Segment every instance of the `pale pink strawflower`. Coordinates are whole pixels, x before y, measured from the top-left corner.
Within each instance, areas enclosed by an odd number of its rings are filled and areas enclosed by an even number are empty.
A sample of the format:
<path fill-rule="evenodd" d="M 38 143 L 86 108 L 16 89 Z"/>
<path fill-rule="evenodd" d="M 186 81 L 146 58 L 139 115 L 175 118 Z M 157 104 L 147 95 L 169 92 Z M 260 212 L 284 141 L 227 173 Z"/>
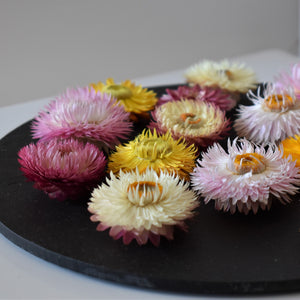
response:
<path fill-rule="evenodd" d="M 237 110 L 238 114 L 234 124 L 234 129 L 240 137 L 244 137 L 256 143 L 279 142 L 290 136 L 299 135 L 300 133 L 300 97 L 299 99 L 295 97 L 293 89 L 286 87 L 282 87 L 272 84 L 268 84 L 261 95 L 260 87 L 255 95 L 251 90 L 248 94 L 248 98 L 252 101 L 253 105 L 247 106 L 240 105 Z"/>
<path fill-rule="evenodd" d="M 235 139 L 232 144 L 228 138 L 228 153 L 217 143 L 208 149 L 207 152 L 202 154 L 202 158 L 197 161 L 198 165 L 191 175 L 191 181 L 192 187 L 200 196 L 204 198 L 204 202 L 215 201 L 215 206 L 217 210 L 229 211 L 233 213 L 237 210 L 246 214 L 252 210 L 255 215 L 260 207 L 263 210 L 270 209 L 273 200 L 278 200 L 283 204 L 291 202 L 290 195 L 295 195 L 300 184 L 300 177 L 298 173 L 298 169 L 290 158 L 284 158 L 282 153 L 275 144 L 270 144 L 266 149 L 250 142 L 245 139 L 239 140 Z"/>
<path fill-rule="evenodd" d="M 94 190 L 88 204 L 88 210 L 92 213 L 91 220 L 94 222 L 100 222 L 97 227 L 97 231 L 103 231 L 109 228 L 109 234 L 112 238 L 117 239 L 122 238 L 124 244 L 128 244 L 135 239 L 139 245 L 147 244 L 148 240 L 152 242 L 155 246 L 159 246 L 161 235 L 169 240 L 173 239 L 174 226 L 178 227 L 186 231 L 187 227 L 185 220 L 194 216 L 194 210 L 199 204 L 196 194 L 189 187 L 189 183 L 180 179 L 175 173 L 171 174 L 165 171 L 161 170 L 159 174 L 154 170 L 147 168 L 145 172 L 141 173 L 137 170 L 125 173 L 121 171 L 116 177 L 111 171 L 110 176 L 105 185 L 103 184 Z"/>
<path fill-rule="evenodd" d="M 152 120 L 148 127 L 155 130 L 160 134 L 164 134 L 169 131 L 174 139 L 178 140 L 179 139 L 184 138 L 187 144 L 191 145 L 193 144 L 199 149 L 204 148 L 222 139 L 227 136 L 230 129 L 230 122 L 226 117 L 224 111 L 212 104 L 204 101 L 197 101 L 183 99 L 179 101 L 170 101 L 156 108 L 152 113 Z"/>
<path fill-rule="evenodd" d="M 34 182 L 34 187 L 47 193 L 50 198 L 55 198 L 59 200 L 72 199 L 78 199 L 86 197 L 97 184 L 104 178 L 106 165 L 107 161 L 103 153 L 94 145 L 88 143 L 84 144 L 76 140 L 60 140 L 62 141 L 52 140 L 49 142 L 40 142 L 30 144 L 22 148 L 18 153 L 21 169 L 26 177 L 30 180 Z"/>
<path fill-rule="evenodd" d="M 179 101 L 183 99 L 186 99 L 200 101 L 204 101 L 215 104 L 217 106 L 221 109 L 227 111 L 232 109 L 236 104 L 236 100 L 233 99 L 230 94 L 218 88 L 206 87 L 208 86 L 201 87 L 197 84 L 193 86 L 180 86 L 176 89 L 172 90 L 173 89 L 166 89 L 167 94 L 164 94 L 159 100 L 158 105 L 162 105 L 167 102 L 172 101 Z"/>
<path fill-rule="evenodd" d="M 45 110 L 40 112 L 33 122 L 32 129 L 34 138 L 40 139 L 42 141 L 48 141 L 54 138 L 67 139 L 72 138 L 94 143 L 110 149 L 119 144 L 121 139 L 127 139 L 132 130 L 132 124 L 129 120 L 129 113 L 125 111 L 123 107 L 117 105 L 116 100 L 109 95 L 97 92 L 92 88 L 87 88 L 68 89 L 65 94 L 61 95 L 55 100 L 51 102 Z"/>
<path fill-rule="evenodd" d="M 290 72 L 282 72 L 278 75 L 275 78 L 276 84 L 282 87 L 286 87 L 291 86 L 294 90 L 294 92 L 297 98 L 300 98 L 300 63 L 297 63 L 292 66 Z"/>

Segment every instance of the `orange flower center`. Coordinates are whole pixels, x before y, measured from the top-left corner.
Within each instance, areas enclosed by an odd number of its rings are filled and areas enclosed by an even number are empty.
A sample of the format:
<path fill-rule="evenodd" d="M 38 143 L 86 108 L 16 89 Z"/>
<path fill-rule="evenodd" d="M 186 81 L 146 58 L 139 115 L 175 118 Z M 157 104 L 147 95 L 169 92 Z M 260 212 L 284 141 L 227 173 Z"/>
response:
<path fill-rule="evenodd" d="M 132 92 L 129 88 L 122 85 L 118 85 L 114 84 L 113 85 L 109 85 L 105 86 L 104 87 L 102 91 L 104 93 L 111 94 L 112 96 L 113 97 L 119 99 L 126 99 L 131 97 L 132 96 Z"/>
<path fill-rule="evenodd" d="M 265 106 L 272 111 L 280 111 L 283 109 L 285 109 L 290 108 L 294 106 L 294 101 L 292 97 L 286 94 L 285 95 L 279 94 L 275 94 L 266 98 L 264 102 Z"/>
<path fill-rule="evenodd" d="M 199 124 L 197 123 L 201 122 L 201 118 L 197 117 L 195 114 L 191 113 L 184 113 L 180 115 L 181 120 L 186 123 L 187 121 L 187 123 L 192 125 L 195 124 Z"/>
<path fill-rule="evenodd" d="M 162 194 L 163 188 L 159 183 L 151 181 L 137 181 L 139 182 L 134 182 L 129 185 L 127 190 L 128 194 L 130 191 L 133 192 L 138 191 L 139 199 L 134 198 L 130 200 L 133 204 L 140 206 L 145 206 L 151 203 L 153 203 L 154 198 L 154 194 L 158 192 L 160 196 Z"/>
<path fill-rule="evenodd" d="M 228 79 L 229 80 L 233 80 L 234 78 L 234 76 L 232 72 L 226 69 L 222 70 L 220 70 L 220 73 L 225 75 Z"/>
<path fill-rule="evenodd" d="M 244 153 L 246 154 L 236 155 L 236 156 L 234 160 L 234 166 L 237 173 L 241 175 L 250 172 L 252 172 L 252 174 L 257 174 L 263 172 L 266 168 L 266 166 L 264 162 L 264 156 L 260 154 L 254 153 Z"/>
<path fill-rule="evenodd" d="M 141 143 L 137 145 L 136 150 L 137 155 L 139 158 L 146 159 L 152 161 L 154 161 L 158 159 L 162 159 L 165 157 L 173 151 L 172 146 L 166 141 L 160 139 L 152 138 L 154 139 L 150 139 L 142 141 Z"/>

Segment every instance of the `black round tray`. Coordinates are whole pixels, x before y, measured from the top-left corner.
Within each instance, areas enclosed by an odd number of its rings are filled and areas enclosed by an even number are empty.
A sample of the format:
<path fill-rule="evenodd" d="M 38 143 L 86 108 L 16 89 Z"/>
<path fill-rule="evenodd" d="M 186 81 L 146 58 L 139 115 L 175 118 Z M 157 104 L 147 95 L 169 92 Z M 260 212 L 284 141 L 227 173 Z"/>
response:
<path fill-rule="evenodd" d="M 81 203 L 74 203 L 70 201 L 61 202 L 50 199 L 42 192 L 34 189 L 31 182 L 27 182 L 19 169 L 17 154 L 20 148 L 32 141 L 29 121 L 9 134 L 0 141 L 0 231 L 10 240 L 19 246 L 39 257 L 66 268 L 102 279 L 149 289 L 194 293 L 236 294 L 271 293 L 300 291 L 300 203 L 297 195 L 291 204 L 284 206 L 274 203 L 270 211 L 259 211 L 256 216 L 251 213 L 247 216 L 237 213 L 232 215 L 214 210 L 213 204 L 200 205 L 196 218 L 188 223 L 190 232 L 175 231 L 175 241 L 162 240 L 160 247 L 156 248 L 150 244 L 139 246 L 134 242 L 125 247 L 120 240 L 116 241 L 109 237 L 108 232 L 96 232 L 96 224 L 89 220 L 90 214 L 87 210 L 87 199 Z M 165 91 L 166 86 L 152 88 L 160 95 Z M 243 97 L 241 101 L 245 103 L 247 98 Z M 233 110 L 231 117 L 235 116 Z"/>

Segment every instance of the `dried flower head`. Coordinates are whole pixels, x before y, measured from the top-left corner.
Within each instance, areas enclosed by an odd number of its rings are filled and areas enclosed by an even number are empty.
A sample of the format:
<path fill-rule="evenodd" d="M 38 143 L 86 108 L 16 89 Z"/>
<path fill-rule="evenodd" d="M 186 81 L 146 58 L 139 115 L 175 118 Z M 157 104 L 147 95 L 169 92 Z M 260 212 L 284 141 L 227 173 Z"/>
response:
<path fill-rule="evenodd" d="M 170 172 L 175 172 L 180 178 L 189 179 L 189 174 L 193 169 L 195 165 L 196 153 L 194 146 L 187 146 L 183 139 L 175 140 L 172 138 L 170 132 L 162 135 L 158 135 L 156 130 L 152 134 L 150 130 L 146 131 L 145 130 L 133 140 L 124 145 L 116 147 L 116 151 L 110 155 L 108 166 L 109 170 L 116 174 L 121 170 L 127 172 L 138 168 L 139 172 L 145 172 L 147 168 L 152 168 L 159 173 L 161 169 L 165 169 Z"/>
<path fill-rule="evenodd" d="M 229 130 L 230 130 L 229 121 L 225 116 L 225 112 L 213 105 L 204 101 L 184 100 L 178 101 L 171 101 L 157 107 L 152 114 L 153 120 L 148 127 L 156 129 L 158 133 L 162 134 L 170 131 L 173 138 L 177 140 L 183 137 L 188 144 L 190 145 L 194 144 L 197 148 L 202 148 L 212 144 L 216 141 L 223 139 L 227 135 Z"/>
<path fill-rule="evenodd" d="M 298 64 L 294 64 L 291 69 L 291 72 L 287 73 L 288 72 L 282 72 L 275 78 L 276 84 L 282 87 L 289 87 L 289 86 L 293 88 L 295 95 L 298 98 L 300 98 L 300 63 L 296 63 Z"/>
<path fill-rule="evenodd" d="M 58 200 L 73 199 L 78 199 L 85 196 L 91 192 L 91 190 L 99 184 L 105 175 L 106 160 L 104 154 L 94 145 L 88 143 L 86 144 L 80 143 L 79 141 L 70 139 L 62 141 L 52 140 L 49 142 L 39 142 L 36 144 L 30 144 L 22 148 L 18 153 L 21 169 L 26 177 L 30 180 L 34 182 L 34 187 L 47 193 L 50 198 L 57 198 Z"/>
<path fill-rule="evenodd" d="M 300 99 L 297 99 L 294 94 L 292 89 L 288 88 L 282 88 L 272 84 L 268 84 L 263 92 L 263 96 L 260 96 L 260 89 L 259 87 L 256 96 L 252 91 L 248 93 L 248 97 L 254 104 L 250 106 L 244 106 L 240 105 L 238 109 L 238 117 L 235 121 L 234 128 L 240 137 L 244 137 L 256 143 L 278 142 L 286 138 L 300 133 Z"/>
<path fill-rule="evenodd" d="M 65 139 L 72 138 L 90 142 L 97 144 L 101 144 L 106 147 L 111 148 L 120 143 L 120 139 L 126 139 L 131 132 L 132 125 L 129 119 L 129 114 L 121 107 L 117 105 L 115 100 L 109 95 L 98 92 L 88 88 L 69 89 L 65 94 L 60 96 L 49 104 L 49 106 L 36 117 L 32 125 L 33 137 L 44 141 L 48 141 L 54 138 L 58 138 Z"/>
<path fill-rule="evenodd" d="M 124 244 L 129 244 L 134 238 L 139 245 L 147 244 L 148 239 L 157 247 L 160 242 L 160 236 L 163 236 L 172 241 L 173 237 L 174 225 L 186 230 L 185 220 L 192 217 L 194 213 L 193 210 L 198 206 L 198 202 L 194 192 L 189 189 L 189 184 L 181 181 L 177 175 L 161 171 L 159 175 L 154 170 L 148 169 L 141 174 L 137 170 L 125 173 L 121 171 L 117 178 L 111 171 L 110 179 L 107 179 L 107 184 L 103 184 L 94 190 L 91 197 L 88 208 L 92 214 L 91 221 L 100 222 L 96 230 L 103 231 L 109 228 L 109 235 L 115 239 L 123 238 Z"/>
<path fill-rule="evenodd" d="M 117 99 L 120 104 L 124 107 L 126 111 L 131 113 L 131 117 L 135 122 L 140 117 L 145 117 L 147 112 L 153 110 L 157 102 L 156 94 L 152 91 L 142 87 L 141 85 L 136 86 L 134 83 L 129 80 L 124 81 L 117 85 L 112 78 L 107 78 L 106 83 L 98 82 L 97 84 L 93 83 L 91 85 L 96 91 L 100 91 L 104 93 L 110 94 Z"/>
<path fill-rule="evenodd" d="M 221 109 L 227 111 L 232 109 L 236 105 L 236 101 L 232 97 L 231 95 L 218 88 L 213 88 L 205 86 L 201 88 L 198 84 L 191 86 L 180 86 L 176 89 L 172 90 L 173 89 L 166 89 L 166 93 L 158 100 L 158 105 L 162 105 L 170 101 L 179 101 L 183 99 L 193 100 L 200 101 L 205 101 L 214 104 Z"/>
<path fill-rule="evenodd" d="M 227 60 L 224 60 L 220 62 L 216 62 L 205 60 L 204 61 L 194 65 L 187 69 L 185 76 L 188 82 L 194 84 L 198 84 L 201 86 L 219 87 L 220 88 L 230 92 L 235 92 L 244 93 L 251 89 L 255 88 L 257 82 L 255 74 L 250 68 L 244 67 L 246 65 L 235 62 L 232 63 Z"/>
<path fill-rule="evenodd" d="M 205 204 L 214 199 L 216 209 L 221 210 L 235 212 L 236 208 L 241 212 L 247 214 L 251 209 L 255 214 L 259 208 L 264 210 L 271 207 L 272 199 L 277 199 L 283 204 L 291 201 L 289 195 L 294 195 L 297 191 L 300 184 L 300 177 L 294 162 L 287 158 L 283 158 L 281 153 L 275 144 L 270 144 L 267 149 L 253 144 L 245 139 L 240 140 L 240 145 L 236 139 L 231 143 L 228 139 L 228 154 L 219 144 L 215 144 L 206 151 L 198 161 L 198 165 L 191 175 L 191 181 L 193 189 L 199 193 L 204 199 Z"/>

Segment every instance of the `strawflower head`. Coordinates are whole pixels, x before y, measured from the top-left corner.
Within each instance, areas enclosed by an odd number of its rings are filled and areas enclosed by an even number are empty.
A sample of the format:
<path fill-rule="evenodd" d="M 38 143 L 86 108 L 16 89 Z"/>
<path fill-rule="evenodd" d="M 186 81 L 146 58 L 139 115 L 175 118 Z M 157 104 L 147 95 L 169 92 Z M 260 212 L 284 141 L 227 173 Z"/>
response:
<path fill-rule="evenodd" d="M 120 169 L 125 172 L 137 169 L 142 173 L 145 172 L 147 168 L 153 168 L 156 172 L 160 172 L 161 169 L 176 173 L 180 178 L 189 179 L 189 174 L 193 169 L 195 165 L 196 154 L 196 150 L 193 145 L 187 146 L 183 139 L 174 140 L 169 132 L 159 136 L 155 130 L 152 134 L 150 130 L 144 131 L 133 140 L 124 145 L 117 146 L 115 152 L 111 154 L 109 158 L 108 169 L 117 175 Z"/>
<path fill-rule="evenodd" d="M 236 93 L 234 92 L 242 93 L 246 93 L 250 89 L 255 88 L 257 82 L 255 74 L 250 68 L 245 67 L 245 65 L 240 63 L 234 62 L 232 63 L 227 60 L 217 62 L 205 60 L 194 65 L 187 69 L 185 76 L 188 82 L 194 84 L 198 84 L 202 86 L 218 87 L 229 92 Z"/>
<path fill-rule="evenodd" d="M 276 84 L 283 87 L 287 87 L 289 86 L 293 88 L 295 95 L 298 98 L 300 98 L 300 63 L 298 63 L 293 65 L 290 72 L 289 73 L 285 72 L 281 72 L 275 79 L 276 80 Z"/>
<path fill-rule="evenodd" d="M 197 197 L 194 192 L 189 189 L 189 183 L 182 181 L 177 175 L 161 171 L 159 175 L 154 170 L 148 169 L 144 172 L 139 174 L 138 170 L 125 173 L 121 171 L 117 178 L 111 171 L 110 179 L 107 179 L 107 184 L 103 184 L 94 190 L 90 199 L 88 209 L 92 214 L 91 220 L 99 223 L 96 230 L 103 231 L 110 228 L 109 235 L 115 239 L 123 238 L 124 244 L 128 244 L 135 239 L 139 245 L 146 244 L 149 239 L 156 247 L 160 242 L 160 236 L 164 236 L 169 240 L 173 240 L 173 235 L 174 225 L 186 230 L 185 220 L 195 215 L 193 211 L 198 205 Z"/>
<path fill-rule="evenodd" d="M 294 94 L 292 89 L 279 87 L 272 84 L 268 84 L 263 92 L 263 96 L 260 95 L 260 89 L 259 87 L 256 96 L 251 90 L 248 94 L 248 98 L 254 103 L 250 106 L 246 106 L 240 105 L 238 109 L 238 117 L 235 121 L 234 128 L 240 137 L 244 137 L 256 143 L 278 142 L 290 136 L 296 135 L 300 133 L 300 99 L 297 99 Z"/>
<path fill-rule="evenodd" d="M 240 140 L 239 143 L 236 138 L 232 143 L 228 139 L 228 153 L 217 143 L 208 149 L 198 161 L 198 165 L 191 175 L 191 181 L 193 189 L 199 193 L 204 199 L 205 204 L 214 199 L 216 209 L 227 211 L 233 213 L 237 210 L 246 214 L 252 210 L 255 215 L 260 207 L 262 209 L 270 208 L 273 200 L 276 199 L 284 204 L 291 201 L 290 195 L 294 195 L 297 191 L 300 184 L 300 178 L 295 162 L 283 157 L 276 144 L 269 144 L 267 149 L 253 144 L 245 139 Z"/>
<path fill-rule="evenodd" d="M 200 101 L 205 101 L 209 103 L 215 104 L 217 106 L 221 109 L 227 111 L 232 109 L 236 105 L 236 101 L 231 97 L 231 95 L 218 88 L 213 88 L 205 86 L 201 87 L 197 84 L 191 86 L 180 86 L 176 89 L 172 90 L 173 89 L 166 89 L 166 93 L 158 101 L 157 105 L 162 105 L 170 101 L 179 101 L 183 99 L 186 99 Z"/>
<path fill-rule="evenodd" d="M 141 85 L 136 86 L 135 84 L 129 80 L 124 81 L 117 85 L 112 78 L 108 78 L 105 83 L 99 82 L 97 84 L 93 83 L 91 85 L 96 91 L 100 91 L 104 93 L 110 94 L 117 99 L 120 104 L 124 107 L 126 111 L 131 113 L 131 117 L 136 121 L 135 117 L 140 116 L 145 117 L 147 112 L 153 110 L 157 102 L 156 94 L 152 91 L 142 87 Z"/>
<path fill-rule="evenodd" d="M 157 107 L 152 114 L 153 120 L 149 125 L 150 128 L 155 128 L 158 133 L 162 134 L 169 131 L 174 139 L 179 139 L 183 137 L 188 144 L 190 145 L 194 144 L 198 149 L 203 148 L 208 146 L 219 140 L 223 139 L 228 133 L 230 129 L 230 122 L 225 116 L 225 111 L 220 110 L 218 107 L 204 101 L 198 101 L 181 99 L 181 101 L 171 101 Z"/>
<path fill-rule="evenodd" d="M 295 135 L 297 136 L 287 138 L 281 142 L 282 146 L 283 156 L 285 157 L 289 157 L 290 155 L 295 162 L 296 162 L 296 166 L 300 168 L 300 137 L 299 135 Z"/>
<path fill-rule="evenodd" d="M 106 161 L 104 154 L 94 145 L 88 143 L 84 144 L 76 140 L 69 139 L 61 141 L 53 140 L 49 142 L 39 142 L 25 146 L 20 150 L 18 154 L 22 172 L 29 180 L 34 182 L 34 187 L 47 193 L 50 198 L 55 198 L 59 200 L 72 199 L 79 199 L 88 195 L 94 187 L 96 187 L 105 175 Z"/>
<path fill-rule="evenodd" d="M 106 148 L 111 148 L 120 143 L 120 139 L 126 139 L 131 132 L 132 125 L 129 119 L 129 114 L 121 107 L 117 105 L 115 100 L 109 95 L 101 93 L 87 87 L 86 88 L 70 89 L 64 94 L 59 96 L 56 100 L 52 101 L 47 108 L 36 117 L 32 125 L 33 137 L 44 141 L 48 141 L 54 138 L 59 138 L 64 139 L 73 138 L 98 144 L 100 144 Z"/>

